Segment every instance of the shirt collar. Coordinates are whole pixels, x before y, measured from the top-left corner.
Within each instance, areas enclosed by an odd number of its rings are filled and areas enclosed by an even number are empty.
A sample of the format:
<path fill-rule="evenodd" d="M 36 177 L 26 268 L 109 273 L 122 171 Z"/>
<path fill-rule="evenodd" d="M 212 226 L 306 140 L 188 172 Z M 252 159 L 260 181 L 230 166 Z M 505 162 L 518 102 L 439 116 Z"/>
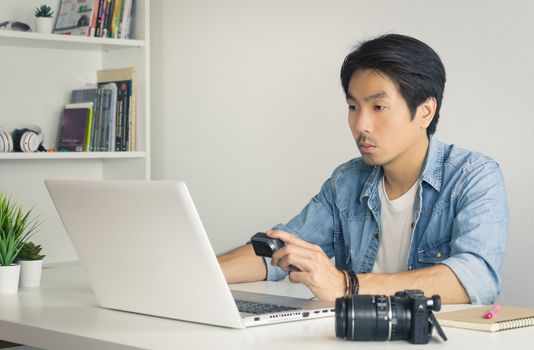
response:
<path fill-rule="evenodd" d="M 421 180 L 426 182 L 433 187 L 436 191 L 441 192 L 443 173 L 443 167 L 445 152 L 445 145 L 434 137 L 430 136 L 429 148 L 426 155 L 425 164 L 421 176 Z"/>
<path fill-rule="evenodd" d="M 429 145 L 426 156 L 423 170 L 420 177 L 421 181 L 425 181 L 440 193 L 442 184 L 443 164 L 445 148 L 445 145 L 431 135 L 429 141 Z M 360 203 L 366 197 L 370 197 L 372 193 L 376 191 L 379 180 L 383 173 L 382 166 L 374 166 L 365 183 L 360 198 Z"/>

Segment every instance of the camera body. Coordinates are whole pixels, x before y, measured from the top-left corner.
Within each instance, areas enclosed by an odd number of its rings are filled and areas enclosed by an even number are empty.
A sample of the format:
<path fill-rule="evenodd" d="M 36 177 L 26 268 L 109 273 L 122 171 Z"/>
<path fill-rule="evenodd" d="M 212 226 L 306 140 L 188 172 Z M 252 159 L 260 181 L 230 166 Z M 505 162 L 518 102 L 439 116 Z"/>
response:
<path fill-rule="evenodd" d="M 399 300 L 403 299 L 405 300 L 405 304 L 411 311 L 411 322 L 410 331 L 408 334 L 408 341 L 415 344 L 423 344 L 428 343 L 432 336 L 432 324 L 429 319 L 429 313 L 433 310 L 439 311 L 441 307 L 440 298 L 441 297 L 437 296 L 439 306 L 436 309 L 436 301 L 431 298 L 426 298 L 421 290 L 406 290 L 404 291 L 395 293 L 394 297 Z"/>
<path fill-rule="evenodd" d="M 285 246 L 285 243 L 279 239 L 273 238 L 268 237 L 264 232 L 259 232 L 251 237 L 251 242 L 256 255 L 266 257 L 271 257 L 273 253 L 284 246 Z"/>
<path fill-rule="evenodd" d="M 422 290 L 404 290 L 396 293 L 392 296 L 378 295 L 355 295 L 336 299 L 336 336 L 350 340 L 398 340 L 403 339 L 415 344 L 423 344 L 428 343 L 432 336 L 433 326 L 435 326 L 441 337 L 446 341 L 446 337 L 431 311 L 440 311 L 441 305 L 440 297 L 436 294 L 430 298 L 425 297 Z"/>

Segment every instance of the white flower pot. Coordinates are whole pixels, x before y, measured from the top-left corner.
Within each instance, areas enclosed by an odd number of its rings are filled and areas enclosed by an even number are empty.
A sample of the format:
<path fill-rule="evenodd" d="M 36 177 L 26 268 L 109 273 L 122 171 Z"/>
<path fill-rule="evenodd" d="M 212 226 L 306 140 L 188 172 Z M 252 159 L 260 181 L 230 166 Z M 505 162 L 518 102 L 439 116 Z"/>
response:
<path fill-rule="evenodd" d="M 45 17 L 36 17 L 36 28 L 37 32 L 41 33 L 48 34 L 52 33 L 54 22 L 53 23 L 53 18 Z"/>
<path fill-rule="evenodd" d="M 20 272 L 20 280 L 19 287 L 36 287 L 40 285 L 41 275 L 43 263 L 43 260 L 19 260 L 18 263 L 21 267 Z"/>
<path fill-rule="evenodd" d="M 0 294 L 12 294 L 17 293 L 19 283 L 20 267 L 21 266 L 13 264 L 9 266 L 0 266 Z"/>

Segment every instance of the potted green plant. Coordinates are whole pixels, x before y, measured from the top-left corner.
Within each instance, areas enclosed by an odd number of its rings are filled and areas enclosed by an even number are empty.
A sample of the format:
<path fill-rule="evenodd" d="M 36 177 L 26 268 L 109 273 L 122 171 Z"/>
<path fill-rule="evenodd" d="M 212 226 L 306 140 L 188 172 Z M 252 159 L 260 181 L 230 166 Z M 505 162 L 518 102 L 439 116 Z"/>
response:
<path fill-rule="evenodd" d="M 21 266 L 20 271 L 19 287 L 36 287 L 40 285 L 41 274 L 44 256 L 39 253 L 42 251 L 41 245 L 36 245 L 32 242 L 26 241 L 17 255 L 17 263 Z"/>
<path fill-rule="evenodd" d="M 5 193 L 0 193 L 0 293 L 16 293 L 18 289 L 20 270 L 20 265 L 14 264 L 16 258 L 25 242 L 34 234 L 41 224 L 34 218 L 30 217 L 32 210 L 23 213 L 21 206 L 13 202 L 7 197 Z"/>
<path fill-rule="evenodd" d="M 42 33 L 48 34 L 52 33 L 53 25 L 53 16 L 54 12 L 49 5 L 43 4 L 35 8 L 36 26 L 37 32 Z"/>

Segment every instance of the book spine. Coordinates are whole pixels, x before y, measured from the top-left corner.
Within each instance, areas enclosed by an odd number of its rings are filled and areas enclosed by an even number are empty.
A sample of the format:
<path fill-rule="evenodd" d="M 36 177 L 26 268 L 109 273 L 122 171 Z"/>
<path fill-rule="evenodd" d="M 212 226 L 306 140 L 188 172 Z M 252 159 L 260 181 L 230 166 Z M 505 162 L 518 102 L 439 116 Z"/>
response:
<path fill-rule="evenodd" d="M 111 88 L 110 107 L 110 117 L 108 122 L 107 145 L 107 151 L 114 151 L 115 149 L 114 143 L 115 139 L 115 126 L 117 107 L 117 84 L 114 82 L 109 84 Z"/>
<path fill-rule="evenodd" d="M 98 122 L 100 105 L 101 101 L 100 102 L 101 98 L 99 89 L 97 88 L 95 92 L 95 100 L 93 108 L 93 115 L 91 127 L 90 141 L 89 142 L 88 151 L 95 151 L 95 142 L 96 130 L 96 126 Z"/>
<path fill-rule="evenodd" d="M 106 19 L 104 27 L 104 37 L 110 37 L 111 27 L 112 18 L 114 5 L 114 0 L 107 0 Z"/>
<path fill-rule="evenodd" d="M 95 36 L 97 21 L 98 16 L 99 6 L 101 0 L 94 0 L 93 3 L 93 7 L 92 18 L 89 32 L 89 36 L 93 37 Z"/>
<path fill-rule="evenodd" d="M 104 152 L 108 151 L 109 141 L 108 143 L 109 137 L 109 128 L 111 109 L 111 89 L 107 88 L 104 88 L 105 98 L 105 105 L 104 116 L 102 126 L 102 130 L 100 142 L 100 151 Z"/>
<path fill-rule="evenodd" d="M 103 109 L 99 131 L 98 147 L 98 151 L 103 152 L 101 151 L 105 151 L 104 147 L 105 143 L 105 131 L 107 122 L 108 108 L 108 93 L 107 89 L 103 88 L 102 87 L 103 97 Z"/>
<path fill-rule="evenodd" d="M 127 151 L 128 149 L 128 129 L 130 113 L 131 101 L 131 84 L 132 84 L 131 80 L 126 82 L 127 88 L 126 94 L 124 102 L 125 110 L 123 114 L 122 126 L 122 133 L 121 137 L 122 141 L 122 151 Z"/>
<path fill-rule="evenodd" d="M 122 91 L 119 83 L 117 83 L 118 90 L 117 93 L 117 116 L 115 122 L 115 130 L 114 135 L 115 139 L 114 144 L 115 146 L 114 151 L 119 151 L 120 145 L 119 147 L 120 141 L 120 120 L 122 109 Z"/>
<path fill-rule="evenodd" d="M 132 5 L 132 1 L 134 0 L 124 0 L 123 12 L 122 12 L 120 29 L 120 38 L 124 39 L 128 38 L 129 34 L 127 32 L 128 23 L 128 19 L 130 16 Z"/>
<path fill-rule="evenodd" d="M 100 100 L 99 109 L 98 122 L 96 126 L 95 127 L 95 141 L 94 150 L 98 152 L 99 151 L 101 150 L 102 130 L 104 122 L 105 110 L 105 90 L 101 88 L 99 88 L 100 94 Z"/>
<path fill-rule="evenodd" d="M 103 14 L 105 0 L 99 0 L 99 5 L 97 19 L 95 27 L 95 37 L 100 37 L 101 35 L 101 26 Z"/>
<path fill-rule="evenodd" d="M 122 151 L 122 142 L 123 144 L 122 134 L 124 115 L 126 111 L 125 105 L 127 97 L 126 83 L 122 82 L 118 82 L 119 88 L 119 112 L 118 117 L 116 123 L 116 140 L 115 151 Z"/>
<path fill-rule="evenodd" d="M 103 0 L 103 4 L 101 21 L 99 27 L 99 37 L 104 37 L 105 35 L 104 30 L 105 28 L 106 14 L 108 2 L 108 0 Z"/>
<path fill-rule="evenodd" d="M 90 109 L 88 118 L 87 120 L 85 137 L 84 138 L 83 151 L 87 152 L 88 150 L 89 152 L 91 134 L 92 122 L 94 108 L 94 104 Z"/>
<path fill-rule="evenodd" d="M 132 80 L 132 88 L 131 107 L 129 123 L 129 134 L 128 138 L 129 142 L 129 151 L 135 151 L 137 146 L 136 143 L 136 126 L 137 122 L 136 121 L 137 117 L 136 108 L 137 104 L 136 91 L 135 80 Z"/>
<path fill-rule="evenodd" d="M 127 18 L 126 27 L 125 31 L 126 31 L 125 39 L 130 39 L 131 35 L 132 22 L 133 10 L 133 4 L 134 0 L 130 0 L 132 1 L 132 3 L 129 10 Z"/>
<path fill-rule="evenodd" d="M 122 11 L 122 7 L 123 1 L 121 0 L 115 0 L 115 5 L 113 13 L 113 17 L 111 29 L 113 38 L 118 38 L 118 29 L 120 24 L 120 20 Z"/>
<path fill-rule="evenodd" d="M 125 141 L 123 147 L 123 151 L 128 151 L 129 149 L 129 145 L 130 139 L 129 141 L 130 124 L 131 112 L 132 100 L 131 96 L 132 95 L 128 96 L 128 104 L 127 102 L 128 109 L 126 115 L 125 126 L 124 135 L 124 139 Z"/>

